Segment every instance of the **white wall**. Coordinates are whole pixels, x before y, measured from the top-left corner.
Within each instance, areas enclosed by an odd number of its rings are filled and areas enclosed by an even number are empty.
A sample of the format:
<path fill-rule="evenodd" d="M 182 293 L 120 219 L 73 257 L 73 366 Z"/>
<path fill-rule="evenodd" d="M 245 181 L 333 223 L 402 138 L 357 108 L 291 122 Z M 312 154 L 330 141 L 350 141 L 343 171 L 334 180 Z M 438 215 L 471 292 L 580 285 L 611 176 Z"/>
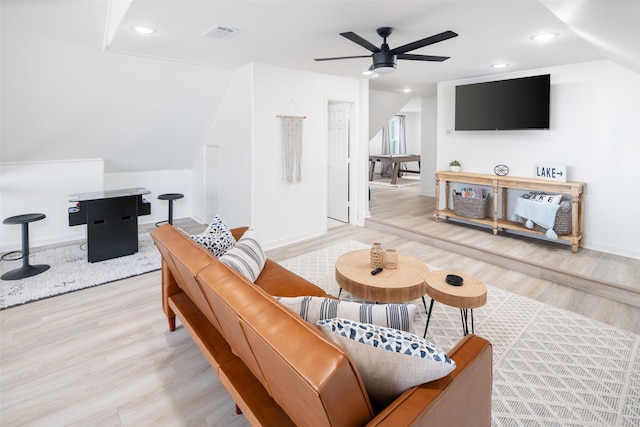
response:
<path fill-rule="evenodd" d="M 435 196 L 435 185 L 434 174 L 437 169 L 437 124 L 437 97 L 423 97 L 421 105 L 421 172 L 420 193 L 429 196 Z"/>
<path fill-rule="evenodd" d="M 254 64 L 254 91 L 253 104 L 254 112 L 253 155 L 253 195 L 252 224 L 266 247 L 273 247 L 326 233 L 327 216 L 327 110 L 329 101 L 353 102 L 355 119 L 352 146 L 352 188 L 357 185 L 358 190 L 352 194 L 352 209 L 359 212 L 354 220 L 363 221 L 367 206 L 363 201 L 366 190 L 366 169 L 368 149 L 368 122 L 367 117 L 368 87 L 358 80 Z M 285 183 L 282 178 L 280 121 L 277 115 L 304 115 L 303 127 L 302 180 L 296 183 Z"/>
<path fill-rule="evenodd" d="M 45 213 L 46 219 L 29 224 L 30 246 L 35 247 L 65 241 L 81 239 L 86 236 L 86 225 L 70 227 L 68 223 L 68 207 L 75 205 L 67 200 L 69 194 L 99 190 L 103 189 L 104 173 L 104 163 L 102 159 L 89 159 L 52 162 L 34 162 L 4 163 L 0 164 L 0 215 L 3 220 L 8 217 L 28 213 Z M 21 246 L 21 226 L 1 224 L 0 229 L 0 251 L 20 250 Z"/>
<path fill-rule="evenodd" d="M 234 71 L 218 105 L 204 140 L 204 145 L 210 147 L 219 146 L 219 173 L 218 194 L 219 214 L 230 227 L 252 225 L 252 177 L 254 173 L 252 149 L 253 127 L 253 65 L 249 64 Z M 199 183 L 195 183 L 198 193 L 204 195 L 204 189 Z M 205 218 L 203 222 L 208 222 L 213 218 Z"/>
<path fill-rule="evenodd" d="M 640 115 L 640 75 L 609 61 L 603 60 L 481 78 L 439 83 L 438 88 L 438 129 L 437 166 L 439 170 L 447 169 L 449 160 L 458 159 L 466 172 L 493 173 L 493 166 L 502 163 L 509 166 L 511 176 L 533 177 L 534 165 L 541 163 L 566 164 L 568 180 L 585 182 L 584 247 L 640 259 L 640 228 L 637 224 L 640 217 L 640 202 L 632 194 L 640 179 L 640 170 L 634 165 L 640 157 L 640 147 L 637 128 Z M 454 131 L 455 85 L 547 73 L 551 73 L 551 130 L 500 131 Z"/>
<path fill-rule="evenodd" d="M 421 116 L 420 112 L 411 112 L 403 113 L 401 112 L 400 114 L 405 116 L 405 126 L 407 150 L 407 153 L 412 154 L 420 154 L 421 148 Z M 417 170 L 417 163 L 416 165 L 415 164 Z"/>

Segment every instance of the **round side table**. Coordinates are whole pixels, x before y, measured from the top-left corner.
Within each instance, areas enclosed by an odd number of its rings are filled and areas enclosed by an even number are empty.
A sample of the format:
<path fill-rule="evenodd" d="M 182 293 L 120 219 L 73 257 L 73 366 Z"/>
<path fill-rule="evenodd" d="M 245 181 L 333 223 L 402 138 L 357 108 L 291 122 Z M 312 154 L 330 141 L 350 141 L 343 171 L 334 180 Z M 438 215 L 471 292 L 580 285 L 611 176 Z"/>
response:
<path fill-rule="evenodd" d="M 377 275 L 371 275 L 372 268 L 370 262 L 370 249 L 350 251 L 339 257 L 335 266 L 335 275 L 336 281 L 340 286 L 339 298 L 343 288 L 353 295 L 367 300 L 385 303 L 401 303 L 414 300 L 421 297 L 426 311 L 425 290 L 425 277 L 429 271 L 425 264 L 418 259 L 400 252 L 398 254 L 398 269 L 385 269 Z"/>
<path fill-rule="evenodd" d="M 168 208 L 168 223 L 172 225 L 173 223 L 173 201 L 179 199 L 184 198 L 184 195 L 180 193 L 164 193 L 166 194 L 162 194 L 157 197 L 160 200 L 168 200 L 169 203 Z M 163 221 L 156 224 L 157 225 L 161 224 Z"/>
<path fill-rule="evenodd" d="M 474 333 L 473 309 L 483 306 L 486 302 L 487 298 L 487 288 L 481 281 L 469 275 L 457 272 L 443 270 L 439 270 L 428 273 L 426 277 L 426 292 L 431 298 L 424 335 L 425 338 L 433 308 L 434 300 L 452 307 L 460 308 L 463 331 L 464 335 L 469 334 L 468 316 L 469 310 L 471 315 L 471 333 Z M 463 279 L 463 284 L 460 286 L 449 285 L 446 281 L 446 276 L 450 274 L 457 275 Z"/>
<path fill-rule="evenodd" d="M 28 227 L 30 222 L 38 221 L 44 219 L 47 215 L 40 213 L 33 213 L 29 214 L 18 215 L 4 219 L 3 224 L 22 224 L 22 257 L 23 265 L 2 275 L 0 279 L 5 280 L 16 280 L 37 275 L 49 269 L 50 265 L 29 265 L 29 229 Z"/>

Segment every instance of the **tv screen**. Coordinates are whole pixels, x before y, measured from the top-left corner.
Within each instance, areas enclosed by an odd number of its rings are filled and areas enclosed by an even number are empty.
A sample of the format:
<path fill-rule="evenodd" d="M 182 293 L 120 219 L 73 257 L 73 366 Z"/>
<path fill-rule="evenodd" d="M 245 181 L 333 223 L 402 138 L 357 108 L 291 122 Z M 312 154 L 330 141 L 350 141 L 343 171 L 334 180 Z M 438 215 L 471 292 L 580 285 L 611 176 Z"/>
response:
<path fill-rule="evenodd" d="M 550 74 L 457 86 L 455 97 L 455 130 L 506 130 L 529 129 L 549 129 L 550 81 Z"/>

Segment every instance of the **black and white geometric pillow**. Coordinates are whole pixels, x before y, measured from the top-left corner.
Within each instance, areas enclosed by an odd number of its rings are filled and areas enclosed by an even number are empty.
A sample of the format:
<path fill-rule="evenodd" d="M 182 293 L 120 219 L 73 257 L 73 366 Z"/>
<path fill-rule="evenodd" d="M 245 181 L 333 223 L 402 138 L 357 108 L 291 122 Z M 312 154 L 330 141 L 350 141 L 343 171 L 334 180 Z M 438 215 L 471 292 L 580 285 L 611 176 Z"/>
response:
<path fill-rule="evenodd" d="M 341 318 L 318 320 L 318 327 L 328 339 L 339 345 L 350 355 L 357 367 L 369 396 L 374 403 L 380 405 L 387 405 L 406 390 L 414 386 L 430 382 L 448 375 L 457 366 L 445 352 L 423 338 L 406 332 Z"/>
<path fill-rule="evenodd" d="M 227 251 L 235 246 L 236 242 L 229 228 L 217 214 L 209 227 L 203 233 L 195 235 L 190 235 L 190 238 L 211 252 L 214 256 L 219 257 L 225 254 Z"/>

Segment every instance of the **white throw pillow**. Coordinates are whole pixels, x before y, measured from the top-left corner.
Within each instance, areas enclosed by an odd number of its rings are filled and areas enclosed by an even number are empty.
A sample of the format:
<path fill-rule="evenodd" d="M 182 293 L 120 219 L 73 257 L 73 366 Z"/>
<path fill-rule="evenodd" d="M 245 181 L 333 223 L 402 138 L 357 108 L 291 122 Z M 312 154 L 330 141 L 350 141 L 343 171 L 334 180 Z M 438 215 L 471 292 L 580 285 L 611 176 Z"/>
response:
<path fill-rule="evenodd" d="M 344 318 L 410 332 L 414 331 L 414 319 L 417 308 L 415 304 L 370 304 L 338 300 L 330 298 L 309 296 L 299 297 L 276 297 L 281 303 L 295 312 L 308 322 L 314 325 L 320 320 L 336 318 Z"/>
<path fill-rule="evenodd" d="M 217 214 L 214 219 L 207 229 L 202 234 L 190 235 L 190 238 L 211 252 L 215 257 L 220 257 L 236 244 L 236 241 L 229 228 Z"/>
<path fill-rule="evenodd" d="M 242 237 L 237 242 L 234 247 L 230 249 L 218 259 L 223 263 L 244 276 L 252 282 L 256 280 L 260 274 L 266 262 L 266 256 L 257 239 L 253 229 L 249 228 L 244 233 Z"/>
<path fill-rule="evenodd" d="M 356 365 L 372 402 L 385 407 L 406 390 L 412 387 L 439 379 L 449 374 L 456 366 L 455 362 L 447 356 L 445 352 L 423 338 L 403 331 L 338 318 L 318 321 L 318 327 L 329 339 L 339 345 L 349 354 Z"/>

